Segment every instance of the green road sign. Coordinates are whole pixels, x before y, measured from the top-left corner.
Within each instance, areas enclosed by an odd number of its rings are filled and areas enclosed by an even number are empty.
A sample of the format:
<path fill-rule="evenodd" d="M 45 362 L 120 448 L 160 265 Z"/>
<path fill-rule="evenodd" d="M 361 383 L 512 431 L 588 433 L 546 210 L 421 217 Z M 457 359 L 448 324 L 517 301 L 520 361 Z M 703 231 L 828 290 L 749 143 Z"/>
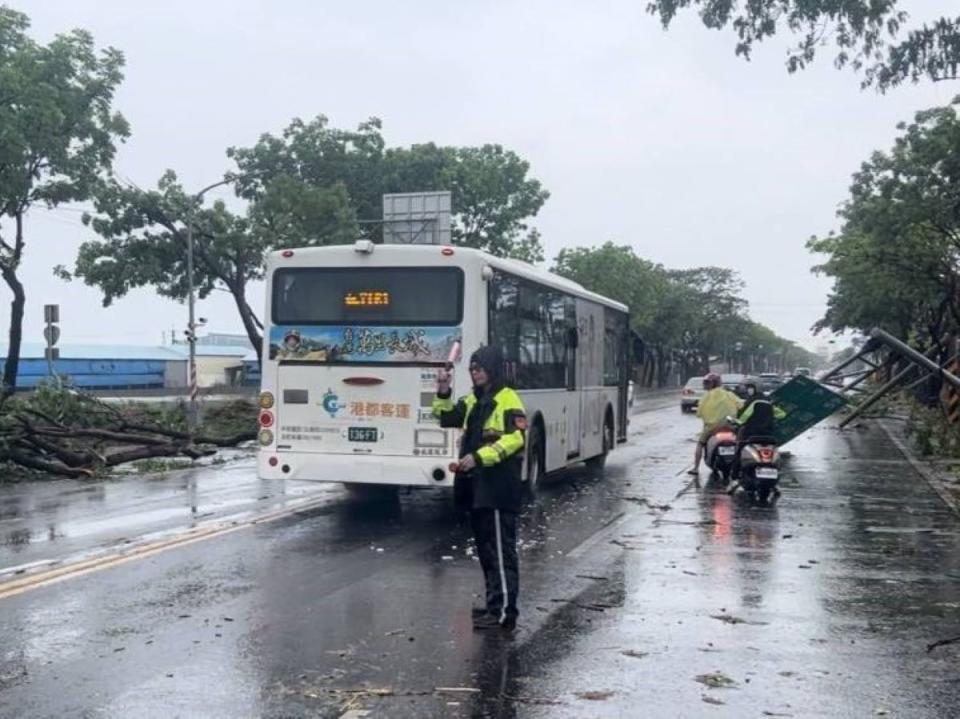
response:
<path fill-rule="evenodd" d="M 786 412 L 787 416 L 777 422 L 776 436 L 779 446 L 783 445 L 846 405 L 846 400 L 842 395 L 812 379 L 804 376 L 797 376 L 775 390 L 770 396 L 775 405 Z"/>

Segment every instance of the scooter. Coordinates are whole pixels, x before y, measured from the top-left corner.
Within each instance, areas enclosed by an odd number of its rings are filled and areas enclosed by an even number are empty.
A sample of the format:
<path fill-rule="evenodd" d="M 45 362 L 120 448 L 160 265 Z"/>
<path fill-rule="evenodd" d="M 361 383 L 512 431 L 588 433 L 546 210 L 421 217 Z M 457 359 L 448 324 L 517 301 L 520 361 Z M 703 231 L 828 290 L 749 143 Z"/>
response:
<path fill-rule="evenodd" d="M 724 483 L 729 481 L 735 462 L 737 443 L 736 433 L 728 427 L 722 427 L 711 434 L 707 441 L 705 449 L 705 462 L 714 477 L 720 477 Z"/>
<path fill-rule="evenodd" d="M 781 464 L 781 455 L 774 437 L 755 436 L 746 439 L 740 451 L 740 461 L 739 472 L 735 479 L 745 492 L 760 503 L 768 503 L 771 494 L 778 494 L 778 486 Z M 736 489 L 735 485 L 731 490 L 732 494 Z M 732 424 L 736 427 L 736 421 L 732 420 Z"/>

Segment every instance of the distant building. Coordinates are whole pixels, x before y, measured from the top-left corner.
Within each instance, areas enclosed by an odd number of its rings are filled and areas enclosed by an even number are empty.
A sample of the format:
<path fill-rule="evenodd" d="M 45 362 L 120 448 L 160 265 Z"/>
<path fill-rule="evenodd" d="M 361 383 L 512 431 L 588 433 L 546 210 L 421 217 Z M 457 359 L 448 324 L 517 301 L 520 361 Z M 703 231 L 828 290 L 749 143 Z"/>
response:
<path fill-rule="evenodd" d="M 113 344 L 64 344 L 59 346 L 60 358 L 53 363 L 54 373 L 68 378 L 77 387 L 88 389 L 182 389 L 188 386 L 188 345 L 159 346 L 159 347 Z M 224 386 L 259 386 L 260 374 L 256 354 L 251 348 L 235 344 L 205 344 L 198 341 L 196 350 L 198 383 L 201 388 Z M 22 343 L 17 384 L 19 389 L 30 389 L 49 377 L 49 367 L 44 355 L 44 343 Z M 0 343 L 0 357 L 7 357 L 7 346 Z"/>

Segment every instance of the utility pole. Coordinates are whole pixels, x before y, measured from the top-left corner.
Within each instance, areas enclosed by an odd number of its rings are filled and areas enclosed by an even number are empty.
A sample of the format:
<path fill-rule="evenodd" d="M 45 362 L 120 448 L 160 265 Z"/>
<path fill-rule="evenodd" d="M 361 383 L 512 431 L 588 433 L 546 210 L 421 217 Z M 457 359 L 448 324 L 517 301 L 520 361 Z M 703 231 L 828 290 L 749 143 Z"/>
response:
<path fill-rule="evenodd" d="M 190 197 L 185 220 L 186 231 L 188 288 L 188 324 L 186 335 L 189 346 L 188 363 L 188 377 L 190 396 L 188 411 L 188 431 L 192 439 L 198 424 L 198 402 L 199 390 L 197 378 L 196 357 L 196 334 L 194 266 L 193 216 L 195 206 L 201 204 L 205 193 L 216 188 L 259 173 L 249 173 L 245 175 L 229 176 L 204 188 Z"/>

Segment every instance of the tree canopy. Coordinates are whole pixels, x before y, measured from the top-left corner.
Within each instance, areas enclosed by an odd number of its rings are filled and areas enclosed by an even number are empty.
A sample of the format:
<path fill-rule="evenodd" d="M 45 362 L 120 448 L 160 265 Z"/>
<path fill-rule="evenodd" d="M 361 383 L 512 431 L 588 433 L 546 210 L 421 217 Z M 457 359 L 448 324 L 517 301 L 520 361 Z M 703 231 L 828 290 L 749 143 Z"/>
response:
<path fill-rule="evenodd" d="M 40 45 L 26 35 L 30 23 L 25 15 L 0 5 L 0 214 L 0 273 L 12 294 L 8 350 L 3 372 L 1 396 L 9 394 L 16 387 L 26 292 L 17 274 L 26 250 L 26 214 L 32 206 L 48 207 L 89 198 L 100 179 L 110 170 L 117 144 L 129 134 L 125 119 L 111 109 L 115 89 L 122 80 L 123 54 L 110 47 L 97 52 L 92 35 L 80 29 L 56 36 L 48 45 Z"/>
<path fill-rule="evenodd" d="M 862 87 L 874 86 L 882 92 L 907 81 L 916 82 L 925 78 L 933 81 L 957 79 L 960 65 L 960 16 L 933 18 L 917 27 L 907 30 L 908 14 L 898 8 L 897 0 L 752 0 L 745 2 L 706 0 L 651 0 L 647 6 L 649 13 L 658 15 L 665 29 L 669 27 L 679 11 L 695 7 L 703 23 L 709 29 L 732 27 L 737 36 L 735 53 L 749 59 L 756 44 L 783 31 L 798 35 L 800 39 L 789 51 L 786 64 L 790 72 L 805 68 L 823 47 L 830 44 L 835 46 L 834 65 L 839 68 L 849 67 L 863 73 Z"/>
<path fill-rule="evenodd" d="M 334 129 L 322 115 L 310 123 L 295 119 L 279 137 L 266 134 L 251 148 L 229 148 L 226 154 L 237 163 L 237 171 L 224 176 L 247 206 L 240 214 L 230 212 L 221 201 L 206 208 L 199 197 L 184 188 L 173 171 L 167 170 L 154 189 L 146 190 L 110 179 L 98 184 L 92 213 L 84 218 L 100 237 L 82 244 L 73 268 L 57 267 L 58 274 L 65 279 L 78 277 L 102 290 L 106 306 L 136 287 L 154 286 L 160 295 L 183 301 L 187 294 L 185 222 L 191 217 L 195 247 L 195 285 L 201 298 L 217 288 L 231 293 L 249 339 L 260 354 L 262 324 L 247 300 L 248 282 L 262 279 L 265 254 L 277 248 L 349 243 L 363 234 L 379 239 L 379 223 L 363 222 L 382 216 L 382 193 L 451 188 L 454 214 L 453 242 L 529 261 L 543 260 L 539 235 L 525 223 L 538 212 L 548 195 L 537 180 L 528 177 L 529 164 L 511 151 L 494 144 L 477 147 L 442 147 L 432 144 L 386 149 L 378 119 L 372 119 L 351 130 Z"/>
<path fill-rule="evenodd" d="M 381 120 L 373 117 L 353 130 L 332 129 L 327 118 L 321 115 L 308 123 L 296 118 L 279 136 L 264 134 L 252 148 L 230 148 L 227 155 L 236 162 L 241 179 L 238 183 L 239 195 L 255 204 L 269 192 L 270 184 L 279 178 L 316 187 L 343 186 L 357 218 L 364 221 L 378 220 L 382 214 L 382 195 L 388 193 L 440 190 L 451 190 L 454 216 L 453 243 L 485 250 L 495 255 L 535 261 L 544 259 L 538 236 L 525 222 L 537 214 L 549 195 L 537 180 L 528 177 L 530 164 L 513 152 L 495 144 L 472 147 L 446 147 L 430 143 L 386 149 Z M 377 238 L 379 226 L 372 222 L 364 227 L 367 235 Z"/>
<path fill-rule="evenodd" d="M 825 316 L 816 324 L 817 329 L 866 331 L 877 325 L 903 337 L 917 332 L 936 340 L 948 329 L 960 327 L 960 136 L 957 102 L 949 106 L 918 112 L 913 123 L 898 126 L 902 133 L 889 152 L 875 152 L 854 176 L 849 197 L 838 214 L 842 222 L 840 230 L 825 237 L 810 239 L 808 248 L 826 257 L 814 270 L 834 280 Z"/>
<path fill-rule="evenodd" d="M 787 365 L 795 361 L 810 361 L 811 356 L 793 343 L 779 337 L 771 330 L 749 319 L 746 302 L 741 295 L 743 283 L 735 272 L 727 268 L 705 267 L 682 270 L 670 270 L 639 257 L 631 247 L 608 242 L 598 247 L 563 249 L 555 259 L 553 270 L 593 291 L 624 303 L 630 307 L 632 327 L 642 338 L 655 365 L 652 371 L 660 376 L 653 379 L 662 383 L 673 362 L 678 362 L 684 375 L 707 372 L 712 357 L 730 359 L 739 345 L 741 355 L 763 358 L 760 366 Z"/>

